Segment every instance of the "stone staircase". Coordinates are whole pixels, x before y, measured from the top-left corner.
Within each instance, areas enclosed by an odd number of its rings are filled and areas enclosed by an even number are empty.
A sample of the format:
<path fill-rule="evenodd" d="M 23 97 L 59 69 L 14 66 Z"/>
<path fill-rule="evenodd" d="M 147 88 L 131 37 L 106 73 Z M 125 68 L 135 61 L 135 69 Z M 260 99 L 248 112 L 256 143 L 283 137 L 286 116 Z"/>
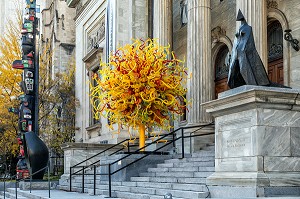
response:
<path fill-rule="evenodd" d="M 174 199 L 193 199 L 209 197 L 209 192 L 206 186 L 206 178 L 214 172 L 214 163 L 215 157 L 214 146 L 208 146 L 200 151 L 182 159 L 175 158 L 166 160 L 162 164 L 157 164 L 155 168 L 148 168 L 147 172 L 138 173 L 137 177 L 131 177 L 129 181 L 116 181 L 112 182 L 112 196 L 124 199 L 162 199 L 166 193 L 171 193 Z M 100 181 L 97 175 L 96 186 L 96 195 L 108 195 L 108 181 Z M 84 192 L 93 195 L 94 191 L 93 176 L 88 174 L 85 178 Z M 82 176 L 75 176 L 72 181 L 72 191 L 82 192 Z M 60 185 L 60 189 L 69 190 L 68 184 Z M 92 171 L 87 171 L 86 173 L 92 174 Z"/>

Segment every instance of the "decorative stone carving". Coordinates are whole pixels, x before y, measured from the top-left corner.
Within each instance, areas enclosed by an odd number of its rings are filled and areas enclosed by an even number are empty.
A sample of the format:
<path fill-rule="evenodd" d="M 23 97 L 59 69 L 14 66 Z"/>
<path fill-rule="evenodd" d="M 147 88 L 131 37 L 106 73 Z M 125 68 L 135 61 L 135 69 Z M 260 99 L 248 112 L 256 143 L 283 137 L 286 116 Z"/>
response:
<path fill-rule="evenodd" d="M 270 8 L 276 8 L 277 10 L 278 6 L 278 3 L 274 0 L 268 0 L 267 2 L 267 6 L 268 10 Z"/>
<path fill-rule="evenodd" d="M 212 43 L 216 43 L 220 41 L 220 37 L 225 36 L 226 36 L 226 32 L 225 29 L 223 29 L 219 26 L 216 27 L 211 30 Z"/>
<path fill-rule="evenodd" d="M 104 38 L 105 36 L 105 19 L 106 18 L 102 17 L 99 22 L 100 26 L 96 27 L 92 32 L 88 34 L 87 39 L 87 52 L 88 52 L 98 45 Z"/>

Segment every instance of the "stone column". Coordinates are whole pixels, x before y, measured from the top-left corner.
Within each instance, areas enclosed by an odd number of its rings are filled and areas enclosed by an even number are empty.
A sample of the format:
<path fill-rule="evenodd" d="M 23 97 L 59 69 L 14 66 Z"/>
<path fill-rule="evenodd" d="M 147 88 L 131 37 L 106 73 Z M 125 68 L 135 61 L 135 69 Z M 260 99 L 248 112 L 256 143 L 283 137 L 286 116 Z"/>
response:
<path fill-rule="evenodd" d="M 266 69 L 268 68 L 268 62 L 267 41 L 267 0 L 237 0 L 236 3 L 236 11 L 241 10 L 245 17 L 247 22 L 250 26 L 252 26 L 254 37 L 255 43 L 257 50 Z M 241 23 L 237 23 L 237 31 L 238 29 Z"/>
<path fill-rule="evenodd" d="M 211 13 L 210 0 L 188 0 L 188 23 L 187 32 L 188 36 L 187 41 L 187 62 L 188 72 L 192 74 L 192 78 L 188 80 L 187 89 L 188 89 L 187 98 L 192 103 L 187 114 L 188 125 L 208 123 L 212 121 L 212 118 L 205 111 L 201 105 L 201 103 L 207 102 L 213 99 L 214 88 L 213 85 L 213 68 L 211 62 Z"/>
<path fill-rule="evenodd" d="M 154 38 L 158 38 L 160 44 L 165 46 L 170 44 L 172 50 L 172 15 L 173 17 L 172 10 L 172 0 L 154 0 L 154 5 L 153 24 L 153 36 Z"/>

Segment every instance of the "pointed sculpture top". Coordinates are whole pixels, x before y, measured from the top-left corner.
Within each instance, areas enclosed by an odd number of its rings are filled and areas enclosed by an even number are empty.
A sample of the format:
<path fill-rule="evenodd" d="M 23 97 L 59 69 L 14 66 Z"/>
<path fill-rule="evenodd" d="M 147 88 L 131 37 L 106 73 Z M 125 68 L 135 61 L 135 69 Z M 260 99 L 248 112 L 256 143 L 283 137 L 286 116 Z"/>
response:
<path fill-rule="evenodd" d="M 241 21 L 245 20 L 245 18 L 240 9 L 239 10 L 237 16 L 236 21 Z"/>

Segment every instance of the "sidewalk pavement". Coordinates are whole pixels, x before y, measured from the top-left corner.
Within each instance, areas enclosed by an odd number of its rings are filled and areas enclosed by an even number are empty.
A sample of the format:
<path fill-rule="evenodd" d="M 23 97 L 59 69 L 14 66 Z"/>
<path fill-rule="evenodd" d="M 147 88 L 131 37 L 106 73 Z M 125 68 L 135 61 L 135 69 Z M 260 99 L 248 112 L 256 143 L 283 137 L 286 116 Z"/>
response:
<path fill-rule="evenodd" d="M 85 193 L 70 192 L 59 190 L 51 190 L 50 194 L 50 198 L 53 199 L 95 199 L 103 199 L 108 197 L 101 195 L 95 195 L 97 196 L 87 194 Z M 20 198 L 25 198 L 44 199 L 49 199 L 49 194 L 48 190 L 32 190 L 31 195 L 29 191 L 24 191 L 18 190 L 18 193 L 20 193 Z M 300 199 L 300 195 L 299 197 L 295 196 L 297 197 L 271 197 L 265 198 L 267 197 L 256 198 L 259 199 Z M 253 198 L 238 198 L 241 199 L 255 199 Z M 210 198 L 213 199 L 219 199 L 217 198 Z M 121 199 L 119 198 L 113 198 L 116 199 Z M 233 199 L 231 198 L 226 198 L 227 199 Z M 3 198 L 3 196 L 0 197 L 1 198 Z M 222 198 L 222 199 L 226 199 L 224 198 Z M 163 199 L 163 195 L 162 198 Z"/>
<path fill-rule="evenodd" d="M 106 197 L 104 196 L 96 195 L 96 196 L 85 193 L 70 192 L 59 190 L 51 190 L 50 193 L 50 198 L 53 199 L 95 199 L 103 199 Z M 47 190 L 32 190 L 31 193 L 29 191 L 25 191 L 21 190 L 18 189 L 18 197 L 23 198 L 45 199 L 49 199 L 49 191 Z M 1 196 L 2 198 L 4 197 L 2 196 Z"/>

